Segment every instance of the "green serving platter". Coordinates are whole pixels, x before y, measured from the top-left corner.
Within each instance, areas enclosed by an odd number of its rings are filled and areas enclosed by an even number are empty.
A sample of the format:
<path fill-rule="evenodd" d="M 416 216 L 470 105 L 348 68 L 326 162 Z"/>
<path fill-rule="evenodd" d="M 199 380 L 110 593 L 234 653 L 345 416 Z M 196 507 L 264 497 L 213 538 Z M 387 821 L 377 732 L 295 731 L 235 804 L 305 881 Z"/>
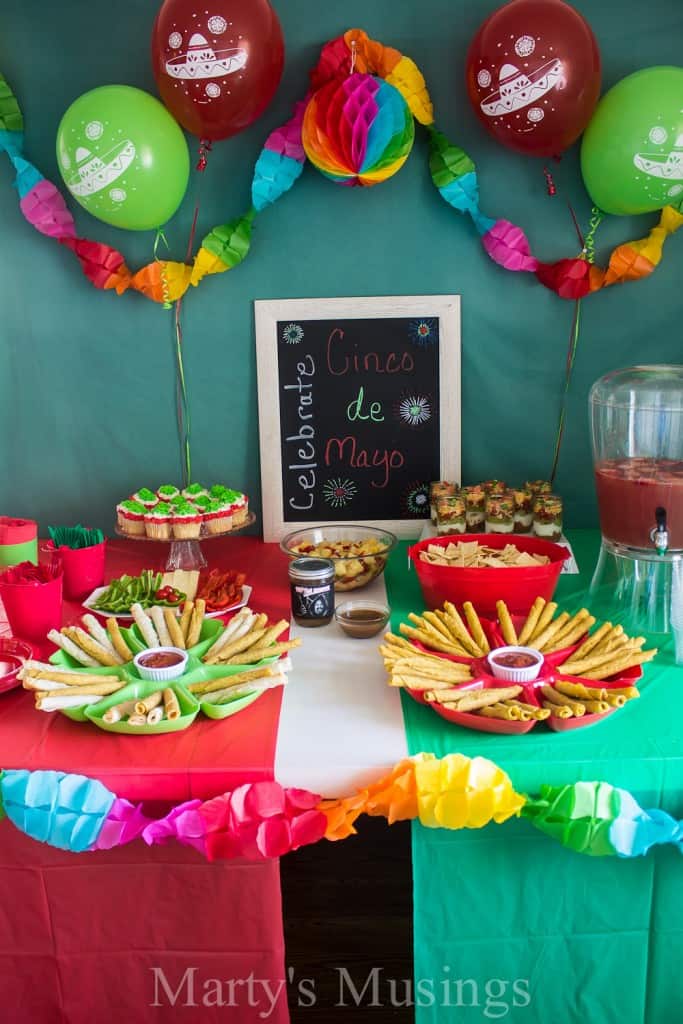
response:
<path fill-rule="evenodd" d="M 175 680 L 165 683 L 153 681 L 135 680 L 121 690 L 97 703 L 86 707 L 85 712 L 86 720 L 103 730 L 111 733 L 152 736 L 182 731 L 188 728 L 194 721 L 199 711 L 199 704 L 193 695 Z M 163 720 L 156 725 L 133 726 L 124 721 L 108 723 L 103 720 L 104 713 L 111 707 L 132 699 L 143 699 L 158 690 L 171 688 L 177 695 L 182 716 L 172 721 Z"/>
<path fill-rule="evenodd" d="M 188 653 L 198 659 L 205 654 L 225 628 L 225 623 L 217 619 L 205 619 L 202 625 L 199 643 L 188 649 Z M 130 628 L 122 630 L 127 643 L 137 653 L 146 649 L 139 628 L 136 624 Z"/>
<path fill-rule="evenodd" d="M 95 675 L 116 675 L 119 679 L 128 682 L 129 678 L 126 670 L 127 666 L 103 666 L 96 668 L 88 668 L 77 662 L 62 650 L 58 650 L 50 656 L 49 662 L 59 668 L 72 669 Z M 60 713 L 73 721 L 82 723 L 87 721 L 85 714 L 86 708 L 97 706 L 85 704 L 77 707 L 61 709 Z M 134 667 L 131 661 L 130 668 Z"/>
<path fill-rule="evenodd" d="M 200 694 L 194 695 L 200 706 L 202 712 L 206 717 L 216 720 L 225 719 L 237 713 L 256 701 L 265 692 L 256 690 L 236 697 L 232 700 L 224 704 L 216 704 Z M 182 677 L 181 683 L 184 687 L 196 682 L 208 682 L 224 677 L 238 674 L 246 669 L 264 667 L 277 661 L 278 657 L 271 657 L 251 666 L 210 666 L 200 663 Z"/>

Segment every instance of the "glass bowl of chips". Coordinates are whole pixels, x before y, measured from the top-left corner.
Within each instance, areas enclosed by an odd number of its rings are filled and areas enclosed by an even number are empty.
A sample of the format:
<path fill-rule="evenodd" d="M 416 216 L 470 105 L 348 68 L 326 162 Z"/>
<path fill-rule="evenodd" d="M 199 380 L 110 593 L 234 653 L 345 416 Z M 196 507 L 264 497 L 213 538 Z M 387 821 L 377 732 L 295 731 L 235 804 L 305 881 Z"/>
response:
<path fill-rule="evenodd" d="M 485 616 L 496 617 L 496 601 L 503 600 L 513 614 L 526 615 L 538 595 L 549 601 L 555 591 L 563 563 L 570 553 L 562 546 L 534 537 L 514 536 L 490 533 L 446 536 L 424 540 L 409 548 L 409 555 L 415 567 L 427 607 L 432 609 L 441 607 L 446 600 L 458 606 L 468 600 Z"/>
<path fill-rule="evenodd" d="M 310 557 L 330 559 L 335 566 L 335 591 L 342 592 L 360 589 L 379 576 L 384 570 L 390 553 L 398 539 L 390 532 L 376 528 L 350 524 L 346 525 L 328 525 L 299 530 L 289 534 L 281 542 L 281 549 L 291 558 Z"/>

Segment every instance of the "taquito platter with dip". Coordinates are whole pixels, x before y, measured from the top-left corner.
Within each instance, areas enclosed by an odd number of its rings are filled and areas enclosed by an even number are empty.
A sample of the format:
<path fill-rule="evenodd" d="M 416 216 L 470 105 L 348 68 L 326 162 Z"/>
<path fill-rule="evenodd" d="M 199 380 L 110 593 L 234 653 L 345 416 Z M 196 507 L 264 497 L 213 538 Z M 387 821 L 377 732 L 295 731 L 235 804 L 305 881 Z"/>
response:
<path fill-rule="evenodd" d="M 466 601 L 461 612 L 449 602 L 435 611 L 409 615 L 410 624 L 400 623 L 400 636 L 389 633 L 380 649 L 389 675 L 389 685 L 401 687 L 416 701 L 430 705 L 442 718 L 479 731 L 515 734 L 527 733 L 541 720 L 553 731 L 565 731 L 598 723 L 640 695 L 635 683 L 642 675 L 642 664 L 653 659 L 658 650 L 643 650 L 645 637 L 630 638 L 621 627 L 607 622 L 599 626 L 586 608 L 574 614 L 559 612 L 557 604 L 538 597 L 527 616 L 512 616 L 504 602 L 497 602 L 497 620 L 481 619 L 472 604 Z"/>
<path fill-rule="evenodd" d="M 105 629 L 92 614 L 84 616 L 80 626 L 68 626 L 47 635 L 59 648 L 47 662 L 27 660 L 20 674 L 24 688 L 33 692 L 37 710 L 60 711 L 75 721 L 92 723 L 107 731 L 147 735 L 187 729 L 200 709 L 210 718 L 223 718 L 242 710 L 268 689 L 286 684 L 291 662 L 285 655 L 302 641 L 279 641 L 290 625 L 286 620 L 271 624 L 266 615 L 244 607 L 227 623 L 207 619 L 204 600 L 185 601 L 180 618 L 169 607 L 131 608 L 136 623 L 129 629 L 120 627 L 114 616 L 107 620 Z"/>

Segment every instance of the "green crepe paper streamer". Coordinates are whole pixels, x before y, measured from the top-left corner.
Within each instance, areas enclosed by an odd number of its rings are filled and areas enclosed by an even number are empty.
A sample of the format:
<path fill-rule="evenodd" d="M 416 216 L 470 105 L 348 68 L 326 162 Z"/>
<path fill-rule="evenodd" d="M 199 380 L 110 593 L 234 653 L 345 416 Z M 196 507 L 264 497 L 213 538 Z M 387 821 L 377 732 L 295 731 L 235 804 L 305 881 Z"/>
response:
<path fill-rule="evenodd" d="M 202 246 L 218 258 L 230 268 L 237 266 L 246 258 L 250 248 L 253 220 L 256 212 L 253 207 L 249 212 L 237 220 L 214 228 L 202 241 Z"/>
<path fill-rule="evenodd" d="M 580 782 L 563 787 L 542 786 L 540 798 L 529 798 L 521 811 L 521 816 L 528 818 L 536 828 L 555 839 L 573 851 L 595 856 L 614 855 L 615 851 L 609 838 L 610 828 L 620 812 L 621 802 L 619 795 L 610 784 L 598 782 Z"/>
<path fill-rule="evenodd" d="M 450 143 L 444 134 L 432 128 L 430 132 L 430 152 L 429 163 L 432 180 L 437 188 L 447 187 L 452 182 L 465 174 L 475 171 L 475 164 L 467 154 L 459 147 Z"/>
<path fill-rule="evenodd" d="M 0 73 L 0 130 L 22 132 L 24 128 L 24 122 L 22 114 L 16 99 L 13 94 L 4 77 Z"/>

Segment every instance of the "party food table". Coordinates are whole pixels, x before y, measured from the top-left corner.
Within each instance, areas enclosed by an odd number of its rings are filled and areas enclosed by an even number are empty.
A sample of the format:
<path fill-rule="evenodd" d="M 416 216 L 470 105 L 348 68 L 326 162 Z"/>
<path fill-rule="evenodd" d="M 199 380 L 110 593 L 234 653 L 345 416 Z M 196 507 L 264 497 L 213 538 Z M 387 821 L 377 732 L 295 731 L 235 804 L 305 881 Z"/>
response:
<path fill-rule="evenodd" d="M 508 736 L 471 732 L 447 722 L 387 684 L 376 641 L 342 641 L 332 625 L 305 633 L 288 687 L 269 691 L 229 722 L 198 720 L 185 733 L 148 739 L 104 734 L 56 715 L 38 715 L 23 690 L 4 695 L 0 705 L 0 747 L 6 768 L 58 769 L 99 779 L 120 797 L 141 802 L 154 817 L 183 800 L 212 798 L 244 782 L 273 779 L 332 797 L 368 785 L 410 754 L 484 756 L 507 772 L 516 793 L 538 795 L 543 785 L 599 779 L 631 791 L 641 804 L 683 818 L 683 712 L 675 695 L 680 673 L 665 642 L 655 664 L 646 666 L 641 698 L 588 730 Z M 667 846 L 639 859 L 587 858 L 534 831 L 529 822 L 511 819 L 500 825 L 452 830 L 413 825 L 415 979 L 429 979 L 434 998 L 417 999 L 417 1023 L 480 1019 L 483 1010 L 525 1021 L 589 1019 L 591 1024 L 661 1022 L 683 1003 L 683 988 L 669 957 L 680 941 L 679 851 Z M 121 1007 L 130 1021 L 221 1020 L 226 1006 L 201 1002 L 205 979 L 261 978 L 269 985 L 236 990 L 231 1019 L 248 1024 L 263 1010 L 274 1021 L 287 1021 L 278 860 L 271 859 L 212 864 L 179 843 L 147 847 L 143 842 L 76 856 L 42 844 L 5 825 L 0 846 L 0 892 L 7 907 L 20 899 L 23 912 L 3 921 L 0 936 L 0 990 L 7 1021 L 90 1021 L 105 1001 Z M 289 615 L 285 562 L 278 549 L 250 537 L 215 542 L 216 565 L 246 570 L 255 594 L 251 604 L 275 618 Z M 403 544 L 372 588 L 380 598 L 386 585 L 394 629 L 423 604 L 415 572 L 408 568 Z M 557 595 L 563 607 L 578 608 L 598 549 L 596 531 L 572 531 L 569 536 L 583 575 L 563 577 Z M 164 551 L 114 540 L 109 547 L 108 578 L 152 564 Z M 66 604 L 65 621 L 76 621 L 82 608 Z M 186 968 L 196 968 L 192 990 Z M 566 841 L 562 825 L 554 837 Z M 180 1005 L 195 997 L 198 1007 Z M 44 984 L 32 984 L 38 971 Z"/>
<path fill-rule="evenodd" d="M 673 959 L 681 941 L 680 851 L 668 846 L 646 856 L 626 861 L 613 857 L 585 858 L 529 830 L 525 821 L 508 821 L 503 828 L 450 831 L 413 825 L 415 977 L 451 981 L 451 1010 L 439 1005 L 416 1007 L 417 1024 L 479 1021 L 488 999 L 492 1014 L 522 1022 L 577 1021 L 657 1024 L 674 1018 L 683 1005 L 683 981 Z M 683 815 L 683 704 L 678 700 L 683 672 L 674 665 L 670 641 L 656 638 L 661 652 L 653 665 L 646 665 L 640 700 L 592 728 L 565 733 L 535 732 L 522 736 L 489 735 L 453 726 L 403 695 L 409 752 L 433 751 L 438 757 L 454 751 L 489 758 L 508 772 L 517 792 L 537 794 L 541 785 L 600 779 L 632 791 L 641 806 L 663 808 L 679 820 Z M 571 531 L 569 535 L 582 575 L 562 577 L 555 595 L 564 607 L 579 607 L 598 553 L 598 531 Z M 387 583 L 395 624 L 422 603 L 419 588 L 399 556 L 389 569 Z"/>

